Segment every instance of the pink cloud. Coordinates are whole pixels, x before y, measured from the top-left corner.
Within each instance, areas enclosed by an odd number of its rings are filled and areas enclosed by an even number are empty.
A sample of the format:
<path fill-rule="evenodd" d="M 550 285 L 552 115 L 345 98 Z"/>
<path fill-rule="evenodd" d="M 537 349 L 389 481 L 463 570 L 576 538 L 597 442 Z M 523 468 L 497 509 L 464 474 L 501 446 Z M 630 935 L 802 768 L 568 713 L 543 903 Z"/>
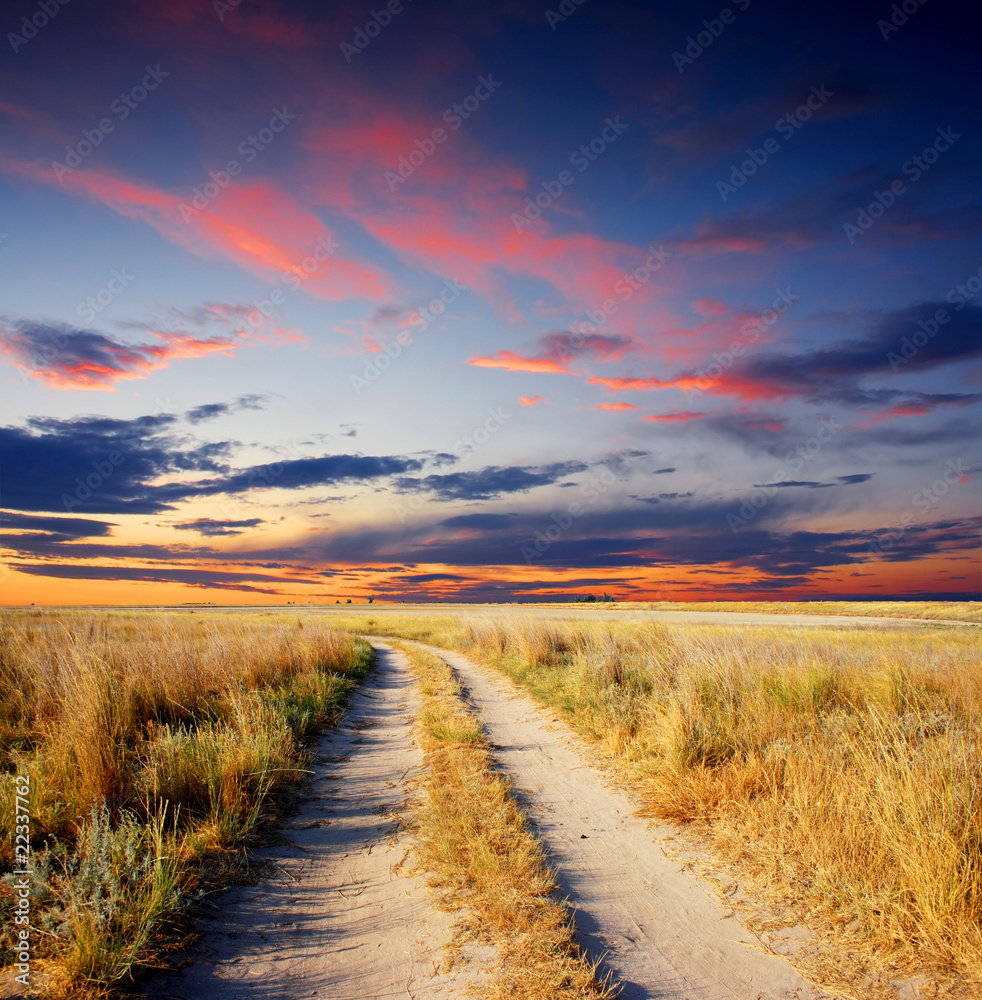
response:
<path fill-rule="evenodd" d="M 356 296 L 380 301 L 392 295 L 392 281 L 372 264 L 346 256 L 322 222 L 290 197 L 268 183 L 232 184 L 201 208 L 194 206 L 191 192 L 181 196 L 111 174 L 88 169 L 66 173 L 59 183 L 50 167 L 0 156 L 0 166 L 37 182 L 49 184 L 71 194 L 96 200 L 122 215 L 149 224 L 169 240 L 200 256 L 229 259 L 267 281 L 282 283 L 285 275 L 291 275 L 287 288 L 301 287 L 317 297 L 340 300 Z"/>
<path fill-rule="evenodd" d="M 709 298 L 702 298 L 692 301 L 692 308 L 701 315 L 706 316 L 716 316 L 726 314 L 729 310 L 725 304 L 717 300 Z"/>

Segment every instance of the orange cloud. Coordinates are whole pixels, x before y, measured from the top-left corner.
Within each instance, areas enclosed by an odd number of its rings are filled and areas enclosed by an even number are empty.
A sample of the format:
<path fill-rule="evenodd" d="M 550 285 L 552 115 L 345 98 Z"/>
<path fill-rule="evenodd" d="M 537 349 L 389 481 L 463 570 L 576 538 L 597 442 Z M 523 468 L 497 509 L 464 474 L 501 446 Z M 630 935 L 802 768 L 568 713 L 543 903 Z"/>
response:
<path fill-rule="evenodd" d="M 670 411 L 669 413 L 657 415 L 647 415 L 642 417 L 643 420 L 660 423 L 685 423 L 705 418 L 710 414 L 699 411 Z"/>
<path fill-rule="evenodd" d="M 531 397 L 521 396 L 519 398 L 520 405 L 532 407 L 544 402 L 548 403 L 548 400 L 544 397 L 540 395 L 536 395 Z"/>
<path fill-rule="evenodd" d="M 593 410 L 622 411 L 639 409 L 637 405 L 624 402 L 618 403 L 602 403 L 592 407 Z"/>
<path fill-rule="evenodd" d="M 509 371 L 543 373 L 558 373 L 569 374 L 569 369 L 553 360 L 545 358 L 532 358 L 524 357 L 511 350 L 502 350 L 491 356 L 475 356 L 468 359 L 468 363 L 472 366 L 490 368 L 502 368 Z"/>
<path fill-rule="evenodd" d="M 627 391 L 636 390 L 645 391 L 675 387 L 674 382 L 662 380 L 655 377 L 642 378 L 638 377 L 604 376 L 592 376 L 587 378 L 587 383 L 603 385 L 614 391 Z"/>

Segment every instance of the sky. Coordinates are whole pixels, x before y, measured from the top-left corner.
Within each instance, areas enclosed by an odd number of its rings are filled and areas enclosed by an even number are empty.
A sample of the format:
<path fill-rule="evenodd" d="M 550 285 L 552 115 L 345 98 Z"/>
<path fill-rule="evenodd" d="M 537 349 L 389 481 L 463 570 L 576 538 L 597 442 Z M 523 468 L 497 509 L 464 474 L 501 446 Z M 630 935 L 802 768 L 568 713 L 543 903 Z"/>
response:
<path fill-rule="evenodd" d="M 3 5 L 0 68 L 0 601 L 6 604 L 319 603 L 378 601 L 552 601 L 605 592 L 623 600 L 980 599 L 982 373 L 982 76 L 978 71 L 979 15 L 958 4 L 866 2 L 807 6 L 752 0 L 685 5 L 598 0 L 529 2 L 181 0 L 152 4 L 91 0 L 20 0 Z"/>

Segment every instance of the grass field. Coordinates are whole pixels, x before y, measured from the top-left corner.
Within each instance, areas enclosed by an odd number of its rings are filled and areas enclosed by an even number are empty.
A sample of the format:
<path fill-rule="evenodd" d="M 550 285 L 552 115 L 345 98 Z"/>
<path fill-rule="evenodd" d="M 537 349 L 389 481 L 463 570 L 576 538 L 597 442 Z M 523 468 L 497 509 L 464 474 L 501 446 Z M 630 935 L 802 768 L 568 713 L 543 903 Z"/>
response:
<path fill-rule="evenodd" d="M 645 623 L 558 622 L 524 619 L 400 619 L 390 615 L 335 624 L 413 638 L 466 651 L 509 675 L 594 741 L 650 814 L 695 828 L 765 894 L 839 937 L 844 947 L 864 951 L 891 968 L 933 971 L 969 982 L 982 983 L 982 638 L 972 630 L 668 626 Z"/>
<path fill-rule="evenodd" d="M 863 602 L 829 601 L 781 602 L 777 601 L 659 602 L 598 602 L 589 604 L 581 602 L 558 607 L 609 609 L 708 612 L 734 612 L 783 615 L 794 614 L 864 616 L 982 623 L 982 602 L 904 601 Z M 540 605 L 554 608 L 558 605 Z"/>
<path fill-rule="evenodd" d="M 304 766 L 304 744 L 318 725 L 335 719 L 350 689 L 366 671 L 370 652 L 351 632 L 417 639 L 466 653 L 509 676 L 590 739 L 644 811 L 694 830 L 757 891 L 835 938 L 846 955 L 864 954 L 884 970 L 931 971 L 951 986 L 948 996 L 976 996 L 982 983 L 982 638 L 973 627 L 863 628 L 689 625 L 591 619 L 566 621 L 486 615 L 479 618 L 268 613 L 54 613 L 9 611 L 0 618 L 0 739 L 6 779 L 0 786 L 0 822 L 15 827 L 14 774 L 29 778 L 40 954 L 56 993 L 78 995 L 120 982 L 148 961 L 188 900 L 214 881 Z M 494 795 L 475 724 L 454 701 L 453 681 L 416 659 L 422 691 L 428 700 L 420 738 L 447 781 Z M 442 823 L 457 804 L 463 830 L 469 821 L 463 793 L 441 801 L 435 789 L 427 806 Z M 0 885 L 4 961 L 10 962 L 10 879 Z M 547 881 L 530 856 L 529 905 L 534 909 Z M 466 860 L 465 838 L 432 843 L 432 869 L 442 848 Z M 13 868 L 13 839 L 0 840 L 0 865 Z M 845 983 L 851 970 L 844 965 L 828 975 Z M 520 816 L 508 832 L 520 844 Z"/>
<path fill-rule="evenodd" d="M 240 847 L 304 768 L 304 744 L 317 726 L 335 720 L 351 688 L 370 666 L 368 645 L 313 618 L 176 614 L 53 614 L 35 611 L 0 616 L 0 748 L 5 778 L 0 786 L 0 827 L 12 832 L 15 825 L 15 774 L 30 782 L 29 822 L 36 881 L 33 889 L 36 965 L 45 972 L 52 993 L 79 996 L 125 980 L 136 965 L 152 962 L 156 942 L 189 900 L 233 869 Z M 0 882 L 1 964 L 12 963 L 12 877 Z M 14 838 L 6 835 L 0 842 L 0 871 L 14 869 Z"/>

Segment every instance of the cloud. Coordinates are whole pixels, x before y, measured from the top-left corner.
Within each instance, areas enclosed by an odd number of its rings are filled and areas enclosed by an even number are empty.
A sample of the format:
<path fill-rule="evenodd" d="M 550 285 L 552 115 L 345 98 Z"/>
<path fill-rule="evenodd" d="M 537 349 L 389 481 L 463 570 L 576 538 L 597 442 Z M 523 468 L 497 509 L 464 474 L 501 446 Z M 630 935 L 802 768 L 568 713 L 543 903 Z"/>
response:
<path fill-rule="evenodd" d="M 643 420 L 660 423 L 686 423 L 706 418 L 709 413 L 696 411 L 681 411 L 675 410 L 664 414 L 656 415 L 647 415 L 642 417 Z"/>
<path fill-rule="evenodd" d="M 50 577 L 87 580 L 159 583 L 176 583 L 198 588 L 224 590 L 273 595 L 282 593 L 282 588 L 256 586 L 252 584 L 267 579 L 275 582 L 297 584 L 297 580 L 290 578 L 266 578 L 261 574 L 242 572 L 227 572 L 205 569 L 176 568 L 156 565 L 149 567 L 100 566 L 63 564 L 17 564 L 16 571 L 36 575 Z"/>
<path fill-rule="evenodd" d="M 201 257 L 230 260 L 265 281 L 283 282 L 286 293 L 298 286 L 316 297 L 335 300 L 360 298 L 386 302 L 392 298 L 393 285 L 387 275 L 370 263 L 350 256 L 345 248 L 337 249 L 337 241 L 319 218 L 271 183 L 242 181 L 225 189 L 201 211 L 191 204 L 192 192 L 172 193 L 143 182 L 91 167 L 66 174 L 59 181 L 46 164 L 23 161 L 6 152 L 0 159 L 0 166 L 33 181 L 57 187 L 63 193 L 96 200 L 125 217 L 151 225 L 166 239 Z M 313 259 L 316 266 L 309 270 L 301 266 L 305 259 Z M 316 251 L 326 255 L 322 261 L 310 257 Z M 284 283 L 284 276 L 289 276 L 294 285 Z"/>
<path fill-rule="evenodd" d="M 268 397 L 257 394 L 242 395 L 230 403 L 218 403 L 204 404 L 187 411 L 184 418 L 192 424 L 196 424 L 222 416 L 245 410 L 263 410 Z"/>
<path fill-rule="evenodd" d="M 488 513 L 472 513 L 450 517 L 438 523 L 441 527 L 448 527 L 487 531 L 511 530 L 516 514 Z"/>
<path fill-rule="evenodd" d="M 205 445 L 188 443 L 173 433 L 177 418 L 169 413 L 126 420 L 96 417 L 66 419 L 34 417 L 27 420 L 25 427 L 0 426 L 0 451 L 4 456 L 4 505 L 22 511 L 79 510 L 108 513 L 156 513 L 169 507 L 154 496 L 153 483 L 163 476 L 189 472 L 217 472 L 226 469 L 223 460 L 230 447 L 226 441 Z"/>
<path fill-rule="evenodd" d="M 568 368 L 553 359 L 546 358 L 526 357 L 510 350 L 500 350 L 493 355 L 487 356 L 473 356 L 468 359 L 468 364 L 476 367 L 493 368 L 501 368 L 509 371 L 563 374 L 569 373 Z"/>
<path fill-rule="evenodd" d="M 12 530 L 19 531 L 44 532 L 48 538 L 64 540 L 109 535 L 111 528 L 117 526 L 114 522 L 110 522 L 80 518 L 30 515 L 7 511 L 0 511 L 0 531 L 5 532 Z"/>
<path fill-rule="evenodd" d="M 203 339 L 188 335 L 160 332 L 153 334 L 162 342 L 158 344 L 126 344 L 104 334 L 63 324 L 28 320 L 0 320 L 0 352 L 29 377 L 40 380 L 57 389 L 114 391 L 114 382 L 146 378 L 154 372 L 168 367 L 172 361 L 220 353 L 230 356 L 242 344 L 228 337 L 218 336 Z"/>
<path fill-rule="evenodd" d="M 521 396 L 519 398 L 520 404 L 527 407 L 533 407 L 543 402 L 548 403 L 548 400 L 544 397 L 540 395 L 536 395 L 531 397 Z"/>
<path fill-rule="evenodd" d="M 673 247 L 696 258 L 727 252 L 761 253 L 786 247 L 795 251 L 844 242 L 842 222 L 855 223 L 857 207 L 869 204 L 872 190 L 885 190 L 896 177 L 883 175 L 878 171 L 871 175 L 867 172 L 838 177 L 776 206 L 767 205 L 705 217 L 690 234 L 673 239 Z M 864 238 L 868 241 L 911 242 L 918 239 L 950 239 L 975 235 L 982 227 L 982 205 L 964 202 L 944 210 L 926 208 L 915 191 L 914 196 L 897 202 Z"/>
<path fill-rule="evenodd" d="M 176 524 L 172 526 L 179 530 L 193 530 L 206 537 L 241 535 L 243 531 L 235 529 L 255 527 L 266 522 L 260 518 L 253 518 L 241 520 L 216 520 L 208 518 L 201 518 L 191 521 Z"/>
<path fill-rule="evenodd" d="M 603 385 L 615 392 L 678 389 L 685 392 L 776 403 L 799 399 L 814 403 L 832 403 L 846 407 L 883 409 L 886 416 L 929 412 L 945 406 L 967 406 L 982 400 L 982 393 L 936 393 L 909 388 L 873 387 L 863 384 L 869 379 L 902 379 L 982 357 L 982 307 L 968 306 L 957 313 L 941 302 L 928 302 L 884 313 L 875 318 L 867 335 L 837 342 L 798 354 L 761 353 L 710 377 L 700 371 L 684 371 L 674 377 L 640 376 L 588 376 L 587 383 Z M 706 415 L 675 410 L 669 414 L 644 419 L 674 422 Z M 942 309 L 949 319 L 942 324 L 935 319 Z M 880 422 L 874 417 L 863 423 L 868 426 Z"/>
<path fill-rule="evenodd" d="M 33 417 L 22 427 L 0 427 L 0 451 L 4 456 L 4 504 L 13 510 L 152 514 L 174 509 L 174 503 L 192 498 L 273 488 L 286 489 L 374 480 L 419 471 L 425 464 L 419 459 L 396 456 L 323 455 L 233 469 L 228 462 L 233 443 L 226 441 L 202 443 L 176 433 L 177 417 L 171 413 L 125 420 L 95 417 L 65 419 Z M 199 479 L 187 479 L 188 474 L 199 474 Z"/>
<path fill-rule="evenodd" d="M 595 410 L 614 411 L 620 411 L 635 410 L 639 408 L 637 405 L 625 402 L 617 403 L 603 403 L 595 405 L 591 409 Z"/>
<path fill-rule="evenodd" d="M 501 368 L 512 371 L 565 374 L 572 373 L 572 364 L 578 360 L 584 361 L 591 360 L 603 362 L 620 360 L 632 346 L 632 341 L 626 337 L 579 333 L 562 332 L 549 333 L 540 338 L 538 354 L 523 355 L 511 350 L 501 350 L 490 356 L 474 356 L 468 359 L 469 364 L 476 367 Z"/>
<path fill-rule="evenodd" d="M 486 500 L 506 494 L 523 493 L 538 487 L 552 484 L 569 475 L 587 470 L 590 466 L 577 460 L 541 466 L 519 466 L 503 467 L 491 466 L 472 472 L 462 472 L 416 478 L 403 477 L 395 481 L 395 488 L 402 493 L 431 492 L 441 501 L 460 500 Z"/>

